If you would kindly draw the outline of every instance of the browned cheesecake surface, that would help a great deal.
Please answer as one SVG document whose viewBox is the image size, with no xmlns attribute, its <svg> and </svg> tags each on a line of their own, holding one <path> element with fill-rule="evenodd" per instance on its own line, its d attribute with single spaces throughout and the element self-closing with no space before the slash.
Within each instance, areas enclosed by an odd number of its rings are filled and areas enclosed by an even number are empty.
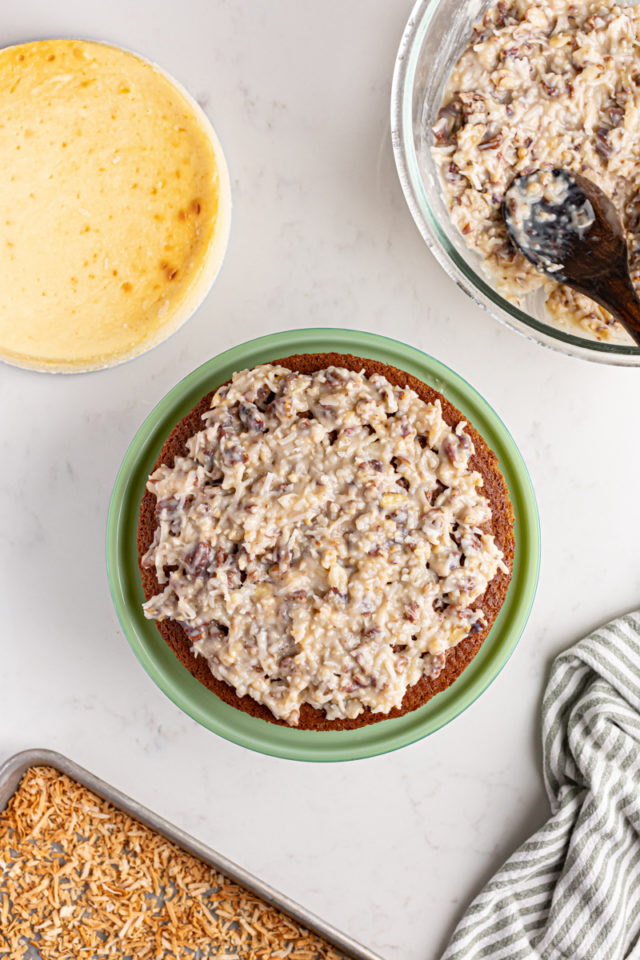
<svg viewBox="0 0 640 960">
<path fill-rule="evenodd" d="M 0 149 L 3 159 L 0 195 L 3 253 L 0 263 L 0 359 L 23 367 L 67 373 L 97 369 L 129 359 L 165 339 L 187 319 L 205 294 L 221 264 L 228 237 L 231 205 L 229 178 L 221 146 L 199 106 L 161 70 L 136 55 L 104 43 L 60 38 L 30 42 L 0 49 Z"/>
<path fill-rule="evenodd" d="M 504 601 L 513 563 L 513 513 L 495 456 L 458 410 L 430 387 L 391 366 L 341 353 L 290 357 L 235 375 L 230 384 L 208 395 L 174 428 L 161 452 L 141 504 L 138 544 L 147 615 L 156 618 L 161 635 L 192 674 L 225 701 L 250 714 L 308 729 L 347 729 L 407 713 L 452 683 L 479 649 Z"/>
</svg>

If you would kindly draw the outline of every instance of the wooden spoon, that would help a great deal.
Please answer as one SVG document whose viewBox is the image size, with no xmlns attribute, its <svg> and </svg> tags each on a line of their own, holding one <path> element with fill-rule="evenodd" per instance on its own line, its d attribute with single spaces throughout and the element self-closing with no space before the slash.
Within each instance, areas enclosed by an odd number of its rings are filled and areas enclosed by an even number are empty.
<svg viewBox="0 0 640 960">
<path fill-rule="evenodd" d="M 537 170 L 525 176 L 517 177 L 507 191 L 502 206 L 502 214 L 511 239 L 524 256 L 540 271 L 600 303 L 623 325 L 636 343 L 640 344 L 640 301 L 629 275 L 627 242 L 623 228 L 614 205 L 604 192 L 587 178 L 558 168 L 550 170 Z"/>
</svg>

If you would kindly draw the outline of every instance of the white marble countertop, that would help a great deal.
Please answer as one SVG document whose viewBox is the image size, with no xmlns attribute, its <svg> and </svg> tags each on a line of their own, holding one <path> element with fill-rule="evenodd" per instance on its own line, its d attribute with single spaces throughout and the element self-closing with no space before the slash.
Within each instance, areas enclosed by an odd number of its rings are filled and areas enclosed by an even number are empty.
<svg viewBox="0 0 640 960">
<path fill-rule="evenodd" d="M 437 958 L 463 907 L 502 861 L 548 814 L 540 775 L 539 705 L 551 657 L 598 623 L 636 606 L 640 599 L 637 539 L 640 523 L 638 418 L 640 371 L 593 365 L 554 354 L 497 325 L 450 282 L 424 246 L 405 205 L 395 172 L 388 123 L 391 73 L 411 0 L 330 0 L 314 5 L 293 0 L 138 1 L 22 0 L 5 11 L 0 28 L 1 44 L 60 34 L 105 39 L 141 52 L 173 73 L 203 104 L 223 141 L 231 171 L 235 206 L 230 247 L 219 279 L 198 313 L 171 340 L 140 359 L 110 371 L 75 377 L 40 376 L 3 366 L 0 371 L 2 668 L 0 683 L 0 760 L 28 746 L 58 749 L 279 888 L 390 960 Z M 151 682 L 131 652 L 112 610 L 105 574 L 104 545 L 106 510 L 117 467 L 138 425 L 168 389 L 203 360 L 243 340 L 275 330 L 314 325 L 358 328 L 393 335 L 432 354 L 457 370 L 487 398 L 509 427 L 529 466 L 539 501 L 543 541 L 541 580 L 532 616 L 514 656 L 486 694 L 448 727 L 412 747 L 376 759 L 341 765 L 308 765 L 261 757 L 221 740 L 184 716 Z"/>
</svg>

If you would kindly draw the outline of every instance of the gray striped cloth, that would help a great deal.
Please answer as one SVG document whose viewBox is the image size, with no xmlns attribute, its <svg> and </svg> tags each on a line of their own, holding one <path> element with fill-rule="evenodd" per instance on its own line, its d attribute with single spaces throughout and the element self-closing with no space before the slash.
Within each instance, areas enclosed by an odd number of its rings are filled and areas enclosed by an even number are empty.
<svg viewBox="0 0 640 960">
<path fill-rule="evenodd" d="M 552 814 L 547 824 L 517 850 L 471 904 L 457 928 L 442 960 L 530 960 L 605 960 L 640 959 L 640 612 L 616 619 L 555 658 L 543 703 L 543 749 L 544 777 Z"/>
</svg>

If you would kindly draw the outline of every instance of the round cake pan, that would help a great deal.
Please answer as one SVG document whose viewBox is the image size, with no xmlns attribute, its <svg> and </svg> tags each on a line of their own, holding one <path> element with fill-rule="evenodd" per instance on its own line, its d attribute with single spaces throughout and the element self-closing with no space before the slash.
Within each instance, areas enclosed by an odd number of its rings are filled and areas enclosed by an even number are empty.
<svg viewBox="0 0 640 960">
<path fill-rule="evenodd" d="M 17 367 L 48 373 L 81 373 L 112 367 L 141 355 L 167 339 L 191 317 L 210 290 L 223 262 L 229 240 L 232 204 L 229 172 L 220 140 L 204 111 L 185 88 L 161 67 L 137 53 L 122 47 L 91 39 L 57 38 L 23 43 L 0 49 L 0 56 L 14 56 L 16 63 L 9 61 L 5 69 L 21 70 L 20 60 L 39 57 L 41 61 L 56 61 L 57 70 L 61 57 L 76 53 L 74 46 L 87 52 L 88 60 L 92 49 L 105 59 L 96 70 L 96 78 L 84 82 L 79 86 L 99 90 L 100 104 L 112 107 L 111 119 L 117 124 L 118 108 L 112 104 L 115 88 L 113 83 L 119 83 L 118 94 L 137 92 L 140 105 L 157 124 L 164 125 L 164 135 L 173 137 L 180 126 L 170 126 L 170 117 L 163 114 L 168 88 L 172 91 L 171 109 L 199 134 L 196 144 L 207 144 L 213 155 L 212 174 L 204 178 L 211 197 L 211 204 L 195 232 L 197 237 L 206 224 L 206 234 L 196 258 L 183 260 L 172 270 L 170 246 L 174 231 L 158 242 L 157 248 L 144 249 L 147 238 L 143 229 L 138 236 L 128 231 L 126 238 L 136 238 L 136 254 L 125 259 L 115 231 L 113 244 L 102 244 L 101 233 L 112 219 L 118 227 L 117 211 L 128 209 L 130 195 L 132 208 L 146 209 L 153 199 L 159 209 L 153 220 L 167 219 L 174 214 L 159 201 L 167 185 L 180 182 L 180 170 L 159 169 L 154 188 L 149 192 L 159 197 L 146 196 L 138 183 L 126 184 L 131 194 L 122 195 L 114 191 L 111 206 L 102 205 L 105 175 L 121 170 L 136 181 L 138 158 L 145 156 L 164 156 L 161 143 L 138 140 L 136 129 L 117 131 L 119 136 L 95 149 L 90 134 L 83 129 L 83 120 L 89 125 L 90 114 L 78 111 L 77 132 L 60 125 L 60 139 L 77 137 L 74 150 L 68 149 L 64 153 L 91 160 L 91 171 L 100 170 L 100 189 L 83 197 L 80 191 L 71 206 L 55 205 L 45 190 L 46 210 L 57 211 L 56 216 L 75 222 L 74 217 L 91 221 L 92 200 L 97 196 L 96 220 L 83 226 L 78 232 L 95 239 L 94 265 L 88 253 L 83 265 L 79 253 L 66 264 L 64 257 L 66 246 L 53 235 L 46 235 L 46 245 L 33 244 L 34 249 L 40 257 L 45 250 L 57 251 L 59 259 L 55 269 L 56 278 L 63 278 L 66 267 L 72 275 L 75 268 L 93 271 L 87 275 L 98 291 L 110 284 L 103 310 L 83 311 L 80 304 L 76 327 L 64 341 L 56 338 L 55 317 L 72 315 L 76 305 L 73 283 L 77 278 L 71 275 L 67 287 L 57 289 L 59 304 L 55 303 L 56 290 L 47 289 L 46 278 L 30 277 L 28 292 L 37 298 L 52 295 L 51 320 L 45 318 L 32 329 L 28 328 L 19 345 L 9 333 L 6 344 L 0 340 L 0 360 Z M 139 294 L 140 304 L 125 321 L 119 311 L 117 298 L 121 291 L 136 294 L 135 271 L 144 263 L 145 290 Z M 200 213 L 199 204 L 181 197 L 187 208 L 176 212 L 185 224 Z M 48 124 L 56 129 L 57 87 L 66 88 L 65 83 L 53 87 L 45 114 L 52 117 Z M 156 112 L 150 111 L 144 97 L 144 84 L 155 79 L 159 88 L 152 91 L 158 102 Z M 39 175 L 46 184 L 46 173 L 51 168 L 49 179 L 65 166 L 50 159 L 49 167 L 43 159 Z M 101 325 L 104 316 L 110 318 L 110 329 L 117 329 L 116 339 L 102 336 Z M 34 189 L 29 195 L 34 206 L 35 223 L 39 226 L 37 205 L 40 192 L 35 184 L 24 189 Z M 151 285 L 162 283 L 174 292 L 164 299 Z M 51 349 L 45 350 L 42 345 L 48 329 L 53 337 Z M 21 321 L 6 307 L 14 326 Z M 127 63 L 134 79 L 128 88 Z M 132 271 L 133 284 L 127 282 L 127 271 Z M 124 157 L 127 162 L 111 168 L 110 163 L 116 164 Z M 27 343 L 34 343 L 33 353 L 27 349 Z M 117 65 L 108 58 L 121 57 Z M 117 156 L 106 156 L 110 147 Z M 189 159 L 196 155 L 193 143 Z M 174 159 L 180 153 L 174 143 Z M 34 136 L 33 131 L 25 130 L 24 135 Z M 87 329 L 96 332 L 93 341 Z M 123 334 L 124 327 L 136 332 Z M 147 172 L 150 177 L 155 171 L 152 166 Z M 23 180 L 28 174 L 28 165 L 23 172 Z M 143 89 L 135 91 L 138 80 Z M 49 77 L 49 91 L 54 78 Z M 64 141 L 61 147 L 71 147 Z M 78 179 L 79 191 L 83 181 Z M 167 284 L 175 279 L 177 284 Z"/>
<path fill-rule="evenodd" d="M 540 558 L 540 531 L 536 501 L 526 466 L 508 430 L 486 401 L 462 378 L 440 362 L 405 344 L 374 334 L 338 329 L 314 329 L 283 332 L 255 339 L 227 351 L 203 364 L 174 387 L 160 402 L 139 429 L 124 458 L 114 486 L 107 523 L 107 570 L 113 601 L 125 635 L 147 673 L 169 698 L 196 721 L 229 741 L 271 756 L 308 761 L 342 761 L 370 757 L 403 747 L 435 732 L 471 705 L 499 673 L 513 651 L 526 624 L 536 591 Z M 440 391 L 468 418 L 497 456 L 514 508 L 516 547 L 512 579 L 502 610 L 476 657 L 452 685 L 420 708 L 397 719 L 384 720 L 355 730 L 320 732 L 299 730 L 266 722 L 227 705 L 195 679 L 180 663 L 159 634 L 153 621 L 146 620 L 142 611 L 143 596 L 137 560 L 136 537 L 139 506 L 147 479 L 170 430 L 206 394 L 228 380 L 234 372 L 296 353 L 320 353 L 333 351 L 349 353 L 396 366 Z"/>
</svg>

